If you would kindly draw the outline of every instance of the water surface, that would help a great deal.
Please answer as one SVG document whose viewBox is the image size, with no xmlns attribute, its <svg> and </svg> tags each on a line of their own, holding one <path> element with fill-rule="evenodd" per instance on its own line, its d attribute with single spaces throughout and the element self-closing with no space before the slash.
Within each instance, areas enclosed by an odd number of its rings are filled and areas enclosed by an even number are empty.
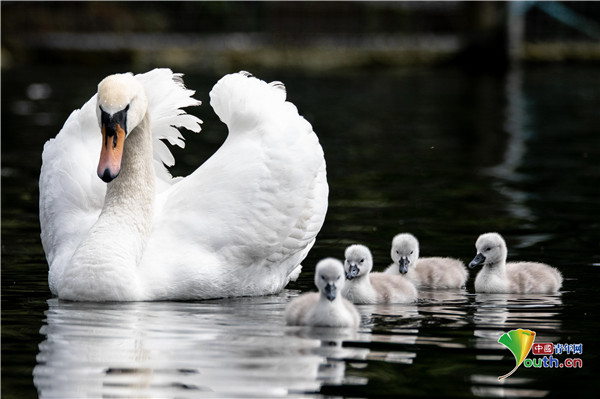
<svg viewBox="0 0 600 399">
<path fill-rule="evenodd" d="M 558 397 L 577 392 L 578 397 L 594 397 L 598 358 L 596 332 L 600 326 L 597 302 L 600 259 L 600 134 L 600 71 L 596 68 L 567 66 L 516 70 L 505 76 L 470 76 L 451 68 L 308 75 L 271 71 L 256 74 L 265 79 L 285 81 L 289 97 L 317 131 L 326 154 L 331 203 L 325 224 L 307 260 L 301 278 L 278 296 L 205 301 L 110 304 L 64 302 L 51 297 L 47 285 L 47 266 L 39 239 L 37 184 L 43 143 L 57 133 L 70 112 L 84 103 L 93 93 L 99 80 L 115 70 L 99 68 L 29 68 L 2 70 L 2 395 L 7 398 L 154 397 L 440 397 Z M 454 256 L 467 262 L 475 255 L 474 242 L 479 234 L 491 230 L 502 232 L 509 244 L 509 258 L 543 261 L 558 267 L 566 277 L 562 293 L 551 296 L 485 295 L 473 293 L 474 270 L 464 291 L 422 292 L 418 303 L 411 305 L 360 306 L 362 321 L 357 331 L 285 327 L 282 313 L 291 297 L 312 289 L 313 267 L 322 256 L 341 257 L 347 244 L 364 243 L 372 248 L 377 271 L 389 264 L 389 245 L 394 234 L 409 230 L 421 240 L 421 255 Z M 504 332 L 519 328 L 535 330 L 538 342 L 583 343 L 583 369 L 538 369 L 521 367 L 502 383 L 496 379 L 514 368 L 514 356 L 496 341 Z M 187 133 L 187 149 L 174 151 L 178 160 L 174 174 L 187 174 L 217 149 L 227 132 L 211 111 L 207 93 L 219 77 L 187 73 L 186 81 L 204 105 L 190 111 L 205 121 L 202 134 Z"/>
</svg>

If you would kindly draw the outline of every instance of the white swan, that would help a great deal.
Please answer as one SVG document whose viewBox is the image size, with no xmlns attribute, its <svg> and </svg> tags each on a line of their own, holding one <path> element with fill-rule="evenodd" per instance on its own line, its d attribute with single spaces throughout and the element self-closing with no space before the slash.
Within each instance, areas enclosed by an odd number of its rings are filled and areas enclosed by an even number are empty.
<svg viewBox="0 0 600 399">
<path fill-rule="evenodd" d="M 285 317 L 286 323 L 290 325 L 304 325 L 320 327 L 358 327 L 360 316 L 354 305 L 347 300 L 341 295 L 345 282 L 343 265 L 339 260 L 332 258 L 320 260 L 316 267 L 314 280 L 319 292 L 305 293 L 291 301 L 286 308 Z"/>
<path fill-rule="evenodd" d="M 118 301 L 192 299 L 269 294 L 280 291 L 300 270 L 300 263 L 313 245 L 326 213 L 328 189 L 323 151 L 311 126 L 286 99 L 285 88 L 278 82 L 268 84 L 246 73 L 226 75 L 216 84 L 210 94 L 212 107 L 229 129 L 229 135 L 219 150 L 192 174 L 184 178 L 172 178 L 163 164 L 172 165 L 175 161 L 162 139 L 183 147 L 183 139 L 176 127 L 184 127 L 198 133 L 201 121 L 179 108 L 200 104 L 184 86 L 180 76 L 167 69 L 157 69 L 141 75 L 123 74 L 109 76 L 99 84 L 98 93 L 79 110 L 73 112 L 56 138 L 45 143 L 39 184 L 41 237 L 49 266 L 50 290 L 61 299 L 99 301 Z"/>
<path fill-rule="evenodd" d="M 470 268 L 483 265 L 475 280 L 475 288 L 476 292 L 493 293 L 555 293 L 560 289 L 563 279 L 561 273 L 556 269 L 546 264 L 534 262 L 512 262 L 506 263 L 507 253 L 506 243 L 499 233 L 487 233 L 480 235 L 476 242 L 477 255 L 469 264 Z"/>
<path fill-rule="evenodd" d="M 344 265 L 347 281 L 344 287 L 343 294 L 347 299 L 356 304 L 401 303 L 407 303 L 414 302 L 417 298 L 417 290 L 413 284 L 402 276 L 396 275 L 390 275 L 376 272 L 371 273 L 373 266 L 373 261 L 371 252 L 368 247 L 359 244 L 355 244 L 346 248 Z"/>
<path fill-rule="evenodd" d="M 445 257 L 419 257 L 419 243 L 415 236 L 409 233 L 402 233 L 395 236 L 392 241 L 391 253 L 391 257 L 394 263 L 387 268 L 383 273 L 390 274 L 403 274 L 419 288 L 446 289 L 459 288 L 465 286 L 468 276 L 468 272 L 463 262 L 457 259 Z"/>
</svg>

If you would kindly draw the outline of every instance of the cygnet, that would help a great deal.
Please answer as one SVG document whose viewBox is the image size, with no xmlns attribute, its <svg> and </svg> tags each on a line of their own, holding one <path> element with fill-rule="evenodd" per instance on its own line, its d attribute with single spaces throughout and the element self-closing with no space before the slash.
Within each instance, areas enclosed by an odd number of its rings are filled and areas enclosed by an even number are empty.
<svg viewBox="0 0 600 399">
<path fill-rule="evenodd" d="M 457 259 L 445 257 L 429 257 L 419 258 L 419 243 L 417 239 L 414 235 L 407 233 L 402 233 L 395 236 L 392 241 L 391 253 L 391 257 L 394 263 L 387 268 L 383 273 L 390 274 L 402 274 L 419 288 L 444 289 L 460 288 L 464 286 L 468 277 L 468 272 L 463 262 Z"/>
<path fill-rule="evenodd" d="M 499 233 L 487 233 L 480 235 L 476 242 L 477 255 L 469 264 L 470 268 L 483 265 L 475 280 L 475 288 L 476 292 L 493 293 L 556 293 L 561 287 L 563 279 L 561 273 L 555 268 L 542 263 L 532 262 L 512 262 L 506 263 L 507 255 L 506 243 Z"/>
<path fill-rule="evenodd" d="M 358 327 L 360 319 L 359 313 L 351 302 L 342 297 L 341 292 L 345 286 L 344 267 L 340 260 L 332 258 L 327 258 L 318 262 L 315 272 L 315 284 L 320 292 L 304 293 L 290 302 L 286 309 L 285 316 L 287 325 L 303 325 L 321 327 Z"/>
<path fill-rule="evenodd" d="M 344 266 L 347 281 L 342 294 L 349 300 L 356 304 L 404 303 L 414 302 L 417 298 L 417 292 L 415 286 L 409 281 L 403 277 L 398 275 L 389 275 L 375 272 L 370 274 L 373 267 L 373 262 L 372 255 L 369 249 L 363 245 L 355 244 L 346 248 Z"/>
</svg>

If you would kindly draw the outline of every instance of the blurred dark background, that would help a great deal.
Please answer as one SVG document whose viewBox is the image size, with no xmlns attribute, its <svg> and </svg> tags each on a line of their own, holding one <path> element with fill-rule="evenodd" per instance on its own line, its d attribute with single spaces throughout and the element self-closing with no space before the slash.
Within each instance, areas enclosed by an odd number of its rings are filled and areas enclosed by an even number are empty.
<svg viewBox="0 0 600 399">
<path fill-rule="evenodd" d="M 241 68 L 293 68 L 307 70 L 325 70 L 360 67 L 390 67 L 421 64 L 456 64 L 475 71 L 503 71 L 512 60 L 532 62 L 600 62 L 600 5 L 595 2 L 334 2 L 18 2 L 2 1 L 2 68 L 18 67 L 24 63 L 45 64 L 67 63 L 96 65 L 115 62 L 145 69 L 158 65 L 220 73 Z"/>
</svg>

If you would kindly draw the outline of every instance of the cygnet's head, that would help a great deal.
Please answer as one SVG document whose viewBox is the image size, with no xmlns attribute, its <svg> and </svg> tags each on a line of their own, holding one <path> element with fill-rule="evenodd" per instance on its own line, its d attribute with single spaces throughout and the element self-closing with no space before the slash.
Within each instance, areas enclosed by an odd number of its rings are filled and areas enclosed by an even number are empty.
<svg viewBox="0 0 600 399">
<path fill-rule="evenodd" d="M 414 267 L 419 257 L 419 243 L 415 236 L 409 233 L 402 233 L 395 236 L 392 241 L 391 256 L 393 262 L 399 266 L 399 272 L 402 274 L 406 274 L 410 267 Z"/>
<path fill-rule="evenodd" d="M 335 300 L 338 295 L 338 290 L 341 290 L 344 284 L 344 268 L 342 263 L 340 260 L 333 258 L 325 258 L 317 263 L 315 273 L 315 283 L 320 293 L 326 297 L 330 301 Z"/>
<path fill-rule="evenodd" d="M 359 244 L 355 244 L 346 248 L 345 253 L 345 258 L 344 267 L 346 274 L 346 279 L 351 280 L 360 276 L 367 275 L 372 270 L 373 264 L 372 255 L 368 247 Z"/>
<path fill-rule="evenodd" d="M 102 135 L 102 147 L 97 172 L 98 176 L 105 182 L 109 182 L 118 176 L 121 168 L 121 161 L 125 139 L 128 135 L 143 119 L 147 111 L 148 103 L 144 88 L 141 84 L 131 73 L 111 75 L 102 80 L 98 86 L 97 106 L 96 111 Z"/>
<path fill-rule="evenodd" d="M 481 265 L 486 266 L 493 266 L 501 262 L 505 262 L 507 255 L 507 249 L 505 241 L 499 233 L 486 233 L 481 235 L 480 235 L 475 244 L 477 252 L 476 256 L 469 264 L 470 268 Z"/>
</svg>

